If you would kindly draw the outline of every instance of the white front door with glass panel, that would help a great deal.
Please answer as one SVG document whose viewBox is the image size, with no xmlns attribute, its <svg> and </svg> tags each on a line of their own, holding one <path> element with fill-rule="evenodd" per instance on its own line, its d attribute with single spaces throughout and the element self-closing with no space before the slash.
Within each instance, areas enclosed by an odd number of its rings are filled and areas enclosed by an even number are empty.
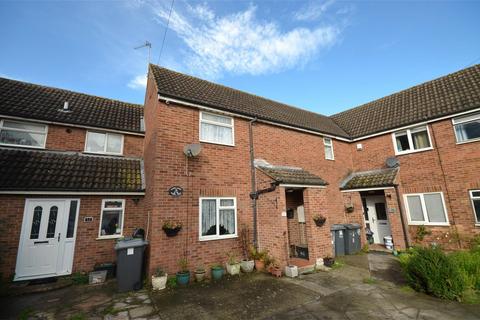
<svg viewBox="0 0 480 320">
<path fill-rule="evenodd" d="M 374 243 L 378 243 L 383 244 L 384 242 L 383 237 L 391 235 L 390 225 L 388 220 L 386 207 L 385 200 L 384 196 L 367 196 L 366 199 L 366 205 L 368 212 L 368 218 L 367 223 L 369 224 L 370 228 L 373 233 Z"/>
<path fill-rule="evenodd" d="M 73 262 L 73 254 L 76 232 L 76 228 L 79 204 L 79 200 L 63 199 L 58 200 L 54 199 L 27 199 L 26 202 L 23 220 L 14 280 L 24 280 L 70 274 Z"/>
</svg>

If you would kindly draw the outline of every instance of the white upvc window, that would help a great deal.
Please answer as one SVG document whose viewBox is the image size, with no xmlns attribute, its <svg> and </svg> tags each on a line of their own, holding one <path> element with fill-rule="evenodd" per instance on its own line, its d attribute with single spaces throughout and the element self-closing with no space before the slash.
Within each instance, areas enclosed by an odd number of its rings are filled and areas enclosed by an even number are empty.
<svg viewBox="0 0 480 320">
<path fill-rule="evenodd" d="M 480 226 L 480 190 L 472 190 L 468 193 L 470 193 L 470 196 L 472 204 L 474 214 L 475 218 L 475 224 Z"/>
<path fill-rule="evenodd" d="M 205 142 L 226 145 L 230 146 L 234 146 L 234 121 L 233 117 L 210 113 L 204 112 L 200 112 L 200 141 Z"/>
<path fill-rule="evenodd" d="M 480 141 L 480 113 L 476 113 L 470 115 L 459 117 L 452 119 L 452 121 L 454 128 L 456 140 L 457 143 L 463 143 L 476 141 Z"/>
<path fill-rule="evenodd" d="M 43 124 L 15 121 L 3 119 L 4 120 L 0 120 L 0 144 L 8 146 L 19 146 L 33 148 L 45 148 L 48 126 Z"/>
<path fill-rule="evenodd" d="M 448 226 L 449 224 L 444 198 L 442 192 L 432 192 L 430 193 L 426 193 L 406 194 L 404 195 L 408 221 L 410 225 L 429 225 Z"/>
<path fill-rule="evenodd" d="M 406 154 L 416 152 L 433 149 L 430 136 L 428 126 L 424 125 L 399 131 L 392 134 L 393 142 L 396 155 Z"/>
<path fill-rule="evenodd" d="M 123 234 L 124 212 L 125 208 L 125 199 L 103 199 L 102 204 L 100 221 L 99 230 L 99 238 L 104 239 L 117 238 L 122 236 Z"/>
<path fill-rule="evenodd" d="M 237 218 L 236 197 L 201 197 L 199 200 L 199 241 L 231 238 L 237 237 Z"/>
<path fill-rule="evenodd" d="M 85 152 L 102 154 L 121 155 L 123 154 L 123 147 L 124 139 L 123 135 L 119 134 L 101 132 L 87 131 L 85 147 Z"/>
<path fill-rule="evenodd" d="M 330 160 L 334 160 L 334 156 L 333 141 L 331 138 L 324 137 L 323 140 L 324 143 L 325 159 Z"/>
</svg>

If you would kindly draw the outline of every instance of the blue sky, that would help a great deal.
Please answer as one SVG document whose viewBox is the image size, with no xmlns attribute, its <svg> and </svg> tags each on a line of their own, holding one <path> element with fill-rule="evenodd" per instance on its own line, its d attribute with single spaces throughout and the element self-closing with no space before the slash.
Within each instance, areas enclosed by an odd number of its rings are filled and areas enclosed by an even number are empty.
<svg viewBox="0 0 480 320">
<path fill-rule="evenodd" d="M 328 115 L 350 108 L 408 87 L 460 69 L 475 62 L 480 64 L 480 1 L 312 1 L 188 1 L 176 0 L 160 61 L 161 65 L 256 94 Z M 57 87 L 143 104 L 147 50 L 133 50 L 147 40 L 153 44 L 151 61 L 157 64 L 171 0 L 125 1 L 0 1 L 0 76 Z"/>
</svg>

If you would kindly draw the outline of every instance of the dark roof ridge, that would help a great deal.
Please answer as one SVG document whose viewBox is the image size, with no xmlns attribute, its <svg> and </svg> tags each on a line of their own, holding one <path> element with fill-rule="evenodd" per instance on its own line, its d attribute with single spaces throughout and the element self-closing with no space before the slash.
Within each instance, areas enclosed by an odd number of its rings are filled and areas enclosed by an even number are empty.
<svg viewBox="0 0 480 320">
<path fill-rule="evenodd" d="M 138 108 L 142 108 L 143 110 L 143 105 L 119 100 L 95 95 L 87 93 L 79 92 L 68 89 L 50 86 L 28 82 L 20 80 L 4 77 L 0 77 L 0 81 L 2 79 L 19 83 L 30 86 L 38 87 L 51 90 L 59 90 L 65 92 L 65 93 L 78 94 L 95 98 L 123 104 L 126 106 Z M 59 106 L 60 109 L 63 106 Z"/>
<path fill-rule="evenodd" d="M 175 73 L 179 75 L 188 77 L 192 79 L 199 79 L 213 85 L 222 87 L 226 89 L 235 91 L 243 94 L 247 94 L 258 98 L 270 101 L 270 102 L 282 104 L 289 107 L 306 112 L 308 112 L 314 115 L 329 118 L 329 116 L 328 116 L 308 110 L 297 106 L 292 105 L 282 102 L 271 99 L 257 94 L 234 88 L 221 84 L 211 81 L 200 78 L 187 74 L 186 74 L 170 69 L 155 64 L 149 63 L 149 69 L 151 65 L 152 66 L 170 71 Z"/>
</svg>

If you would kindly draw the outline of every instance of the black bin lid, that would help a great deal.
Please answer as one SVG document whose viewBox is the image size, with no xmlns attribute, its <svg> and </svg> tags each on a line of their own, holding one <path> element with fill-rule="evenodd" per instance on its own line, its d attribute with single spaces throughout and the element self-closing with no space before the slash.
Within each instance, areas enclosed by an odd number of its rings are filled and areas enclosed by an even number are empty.
<svg viewBox="0 0 480 320">
<path fill-rule="evenodd" d="M 341 224 L 336 224 L 332 225 L 330 230 L 332 231 L 341 230 L 345 230 L 345 226 Z"/>
</svg>

